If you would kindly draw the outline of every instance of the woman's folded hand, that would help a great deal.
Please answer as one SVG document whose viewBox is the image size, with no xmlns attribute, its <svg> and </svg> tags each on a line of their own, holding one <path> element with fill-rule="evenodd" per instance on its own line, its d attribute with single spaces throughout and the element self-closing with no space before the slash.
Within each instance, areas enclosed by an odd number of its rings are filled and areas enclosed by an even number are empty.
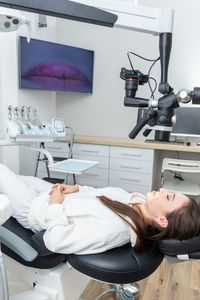
<svg viewBox="0 0 200 300">
<path fill-rule="evenodd" d="M 50 198 L 49 205 L 54 204 L 62 204 L 64 199 L 64 194 L 61 187 L 59 186 L 57 186 L 57 187 L 53 189 L 50 195 Z"/>
<path fill-rule="evenodd" d="M 57 184 L 53 186 L 52 189 L 49 194 L 51 195 L 55 189 L 59 187 L 64 194 L 68 194 L 76 192 L 80 191 L 79 190 L 79 189 L 78 185 L 73 185 L 75 186 L 69 185 L 61 184 Z"/>
</svg>

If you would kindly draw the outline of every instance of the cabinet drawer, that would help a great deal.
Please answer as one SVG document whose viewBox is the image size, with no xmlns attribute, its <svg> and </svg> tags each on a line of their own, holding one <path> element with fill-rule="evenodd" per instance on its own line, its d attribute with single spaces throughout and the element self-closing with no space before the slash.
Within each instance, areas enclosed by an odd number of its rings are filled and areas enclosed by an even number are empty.
<svg viewBox="0 0 200 300">
<path fill-rule="evenodd" d="M 109 178 L 108 170 L 104 169 L 103 169 L 94 168 L 89 170 L 83 174 L 79 175 L 76 175 L 76 180 L 78 184 L 82 185 L 86 185 L 96 187 L 104 187 L 108 186 L 108 176 Z"/>
<path fill-rule="evenodd" d="M 69 147 L 68 148 L 68 143 L 60 142 L 53 142 L 49 143 L 45 143 L 45 148 L 51 152 L 51 151 L 55 151 L 64 152 L 68 153 Z"/>
<path fill-rule="evenodd" d="M 76 183 L 83 186 L 83 185 L 90 186 L 97 188 L 103 188 L 108 186 L 108 181 L 104 180 L 97 180 L 89 178 L 84 177 L 80 175 L 76 175 Z"/>
<path fill-rule="evenodd" d="M 114 181 L 116 182 L 123 183 L 127 183 L 139 185 L 147 185 L 152 184 L 152 174 L 132 172 L 127 172 L 110 170 L 110 182 Z"/>
<path fill-rule="evenodd" d="M 113 170 L 118 170 L 130 172 L 140 173 L 147 173 L 151 174 L 152 173 L 153 161 L 145 161 L 135 160 L 125 159 L 111 158 L 110 161 L 110 169 Z"/>
<path fill-rule="evenodd" d="M 135 159 L 144 160 L 153 161 L 153 152 L 155 152 L 151 149 L 134 148 L 128 147 L 119 147 L 111 146 L 110 149 L 110 157 L 122 158 L 129 159 Z"/>
<path fill-rule="evenodd" d="M 56 178 L 65 179 L 65 177 L 66 175 L 62 173 L 56 172 L 52 172 L 51 170 L 50 174 L 51 178 Z M 38 172 L 37 176 L 40 178 L 48 177 L 47 172 L 40 170 L 38 170 Z"/>
<path fill-rule="evenodd" d="M 81 175 L 82 177 L 90 179 L 101 180 L 105 180 L 108 184 L 108 179 L 109 173 L 107 169 L 91 168 L 93 169 L 90 169 L 82 174 Z"/>
<path fill-rule="evenodd" d="M 88 144 L 81 144 L 75 143 L 73 146 L 73 152 L 74 154 L 87 155 L 100 156 L 104 156 L 108 157 L 109 155 L 109 146 L 100 145 Z"/>
<path fill-rule="evenodd" d="M 150 185 L 142 185 L 126 183 L 111 181 L 109 185 L 109 186 L 114 187 L 119 187 L 127 191 L 128 192 L 138 192 L 143 194 L 144 196 L 148 191 L 149 193 L 152 189 L 152 186 Z"/>
<path fill-rule="evenodd" d="M 101 168 L 108 169 L 109 167 L 109 159 L 108 157 L 94 156 L 96 157 L 92 156 L 92 157 L 89 155 L 83 155 L 75 154 L 74 153 L 73 158 L 77 159 L 88 160 L 92 160 L 96 159 L 94 160 L 99 162 L 99 165 L 98 163 L 97 168 Z"/>
</svg>

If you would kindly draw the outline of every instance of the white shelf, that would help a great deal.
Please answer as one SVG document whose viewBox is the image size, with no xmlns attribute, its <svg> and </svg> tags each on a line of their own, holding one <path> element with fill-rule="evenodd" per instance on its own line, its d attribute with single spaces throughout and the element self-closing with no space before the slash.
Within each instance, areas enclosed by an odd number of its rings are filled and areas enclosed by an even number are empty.
<svg viewBox="0 0 200 300">
<path fill-rule="evenodd" d="M 49 167 L 50 171 L 54 171 L 64 173 L 82 174 L 83 173 L 87 170 L 99 164 L 99 162 L 95 161 L 80 160 L 74 159 L 68 159 L 49 165 Z"/>
</svg>

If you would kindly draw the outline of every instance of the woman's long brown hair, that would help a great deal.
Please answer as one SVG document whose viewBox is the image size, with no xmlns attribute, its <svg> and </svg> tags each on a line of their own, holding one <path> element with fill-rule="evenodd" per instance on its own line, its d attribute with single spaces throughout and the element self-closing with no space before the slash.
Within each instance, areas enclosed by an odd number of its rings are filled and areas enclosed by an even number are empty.
<svg viewBox="0 0 200 300">
<path fill-rule="evenodd" d="M 164 228 L 159 227 L 158 224 L 150 225 L 146 223 L 141 210 L 139 204 L 132 204 L 132 206 L 122 203 L 118 201 L 112 200 L 104 196 L 97 196 L 98 199 L 106 206 L 115 213 L 125 222 L 130 226 L 137 236 L 135 247 L 138 251 L 142 252 L 151 250 L 156 244 L 159 239 L 163 238 L 184 240 L 198 235 L 200 234 L 200 207 L 196 201 L 192 199 L 185 205 L 178 209 L 166 215 L 168 222 L 168 226 Z"/>
</svg>

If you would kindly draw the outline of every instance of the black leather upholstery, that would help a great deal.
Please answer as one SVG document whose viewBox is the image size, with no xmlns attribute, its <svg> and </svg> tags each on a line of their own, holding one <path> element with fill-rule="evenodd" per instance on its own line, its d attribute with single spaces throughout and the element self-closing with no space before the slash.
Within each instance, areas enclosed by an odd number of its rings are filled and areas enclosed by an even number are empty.
<svg viewBox="0 0 200 300">
<path fill-rule="evenodd" d="M 191 253 L 188 255 L 190 259 L 200 259 L 200 251 L 196 251 L 196 252 Z"/>
<path fill-rule="evenodd" d="M 160 240 L 158 245 L 161 252 L 166 255 L 175 256 L 179 254 L 191 254 L 195 252 L 199 253 L 200 251 L 200 235 L 190 239 L 184 240 L 166 239 Z M 200 254 L 198 258 L 200 259 Z"/>
<path fill-rule="evenodd" d="M 95 279 L 100 280 L 105 282 L 123 284 L 137 281 L 142 279 L 148 276 L 154 272 L 163 260 L 163 255 L 156 249 L 150 252 L 142 253 L 137 253 L 134 248 L 131 247 L 129 243 L 124 246 L 110 250 L 106 252 L 98 254 L 86 255 L 68 255 L 68 261 L 74 268 L 82 273 L 91 277 Z"/>
<path fill-rule="evenodd" d="M 54 253 L 47 249 L 44 243 L 43 237 L 45 232 L 45 231 L 46 230 L 41 231 L 32 235 L 31 238 L 31 246 L 38 252 L 39 256 L 47 256 L 53 254 L 54 254 Z"/>
<path fill-rule="evenodd" d="M 24 228 L 13 218 L 10 218 L 4 225 L 4 227 L 16 234 L 33 247 L 41 254 L 31 263 L 24 260 L 12 251 L 3 245 L 2 246 L 2 251 L 7 255 L 24 265 L 37 268 L 48 269 L 68 260 L 73 267 L 84 274 L 98 280 L 113 283 L 128 283 L 140 280 L 150 275 L 160 264 L 164 256 L 156 249 L 147 253 L 138 253 L 128 244 L 123 246 L 103 253 L 90 255 L 70 255 L 54 254 L 48 253 L 43 241 L 43 232 L 40 234 L 35 234 L 31 231 Z M 46 256 L 41 252 L 42 250 L 47 251 Z M 34 242 L 34 236 L 36 237 Z"/>
<path fill-rule="evenodd" d="M 42 232 L 35 234 L 31 231 L 24 228 L 13 218 L 11 217 L 3 226 L 17 235 L 34 248 L 40 255 L 32 262 L 27 262 L 7 247 L 2 244 L 2 251 L 9 256 L 23 265 L 43 269 L 49 269 L 67 261 L 76 269 L 82 273 L 98 280 L 113 283 L 128 283 L 140 280 L 150 275 L 160 264 L 163 258 L 164 254 L 172 256 L 176 256 L 178 254 L 189 254 L 189 258 L 200 259 L 200 236 L 187 240 L 180 241 L 178 240 L 163 240 L 159 241 L 159 249 L 154 249 L 153 251 L 145 253 L 138 253 L 128 244 L 118 248 L 113 249 L 103 253 L 90 255 L 68 255 L 52 253 L 44 246 L 43 236 L 44 232 Z"/>
<path fill-rule="evenodd" d="M 40 252 L 38 257 L 33 261 L 32 262 L 28 262 L 24 260 L 14 252 L 2 244 L 2 252 L 17 261 L 23 265 L 41 269 L 49 269 L 54 267 L 58 265 L 63 262 L 67 262 L 67 255 L 59 254 L 54 254 L 56 253 L 46 256 L 42 256 L 41 257 Z M 30 245 L 33 246 L 32 244 L 32 240 L 31 239 L 34 234 L 31 230 L 26 229 L 19 224 L 15 219 L 11 217 L 9 220 L 4 223 L 3 227 L 4 227 L 11 231 L 21 238 Z M 39 253 L 38 249 L 34 249 L 37 250 Z"/>
</svg>

